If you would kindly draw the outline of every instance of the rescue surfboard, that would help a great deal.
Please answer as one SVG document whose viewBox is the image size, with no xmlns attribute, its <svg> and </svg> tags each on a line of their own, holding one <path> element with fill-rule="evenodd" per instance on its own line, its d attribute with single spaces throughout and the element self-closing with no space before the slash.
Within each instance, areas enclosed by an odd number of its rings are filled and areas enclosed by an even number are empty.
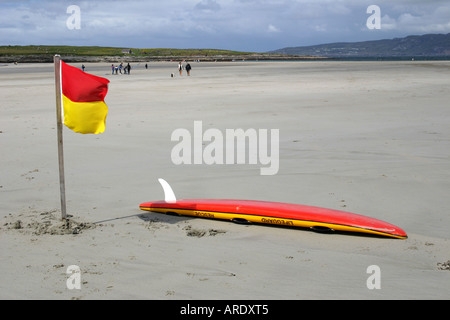
<svg viewBox="0 0 450 320">
<path fill-rule="evenodd" d="M 237 223 L 248 223 L 265 224 L 281 226 L 307 228 L 319 232 L 328 232 L 337 231 L 363 233 L 402 239 L 408 238 L 406 232 L 394 225 L 384 221 L 358 214 L 337 210 L 311 206 L 296 204 L 251 200 L 221 199 L 189 199 L 177 200 L 169 184 L 164 179 L 159 179 L 165 193 L 165 200 L 140 203 L 139 207 L 143 210 L 162 213 L 233 221 Z"/>
</svg>

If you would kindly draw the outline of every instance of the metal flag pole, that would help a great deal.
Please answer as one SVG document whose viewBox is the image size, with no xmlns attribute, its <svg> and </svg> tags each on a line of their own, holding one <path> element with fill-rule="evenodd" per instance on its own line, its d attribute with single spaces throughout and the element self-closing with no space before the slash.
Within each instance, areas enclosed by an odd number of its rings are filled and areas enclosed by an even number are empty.
<svg viewBox="0 0 450 320">
<path fill-rule="evenodd" d="M 61 74 L 61 70 L 60 55 L 54 55 L 55 80 L 56 102 L 57 128 L 58 153 L 59 167 L 60 193 L 61 206 L 62 220 L 67 219 L 65 189 L 64 165 L 63 144 L 63 135 L 62 112 L 62 97 Z"/>
</svg>

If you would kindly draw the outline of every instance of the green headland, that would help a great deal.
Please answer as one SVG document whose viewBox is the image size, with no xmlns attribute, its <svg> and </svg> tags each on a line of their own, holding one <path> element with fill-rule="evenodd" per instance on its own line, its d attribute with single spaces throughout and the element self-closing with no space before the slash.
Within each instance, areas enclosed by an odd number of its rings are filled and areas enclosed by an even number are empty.
<svg viewBox="0 0 450 320">
<path fill-rule="evenodd" d="M 305 59 L 316 59 L 319 57 L 281 54 L 277 53 L 261 53 L 214 49 L 185 49 L 163 48 L 152 48 L 148 49 L 116 47 L 84 46 L 65 46 L 43 45 L 31 45 L 23 46 L 9 45 L 7 46 L 0 46 L 0 62 L 52 62 L 54 54 L 59 54 L 66 61 L 78 62 L 115 61 L 119 58 L 123 61 L 148 61 L 153 60 L 162 61 L 179 60 L 183 59 L 188 60 L 215 61 L 250 60 L 282 60 Z"/>
</svg>

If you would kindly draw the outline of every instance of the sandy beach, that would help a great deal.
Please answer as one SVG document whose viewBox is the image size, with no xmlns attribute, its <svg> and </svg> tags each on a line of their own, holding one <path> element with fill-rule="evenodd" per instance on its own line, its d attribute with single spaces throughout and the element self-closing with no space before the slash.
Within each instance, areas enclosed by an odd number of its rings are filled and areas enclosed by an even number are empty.
<svg viewBox="0 0 450 320">
<path fill-rule="evenodd" d="M 61 221 L 56 129 L 55 90 L 52 64 L 10 64 L 0 66 L 0 163 L 2 170 L 0 182 L 0 299 L 275 299 L 450 299 L 450 196 L 450 61 L 361 62 L 323 61 L 294 62 L 192 62 L 191 76 L 179 76 L 176 62 L 167 62 L 134 63 L 131 75 L 112 75 L 108 63 L 85 63 L 88 72 L 111 80 L 105 101 L 109 109 L 105 132 L 98 135 L 79 135 L 64 127 L 64 145 L 67 211 L 73 217 L 70 226 Z M 405 240 L 339 233 L 323 234 L 307 230 L 255 225 L 242 225 L 224 221 L 172 216 L 138 210 L 141 202 L 165 199 L 158 178 L 166 179 L 179 199 L 200 198 L 248 199 L 302 204 L 348 211 L 387 221 L 404 229 L 409 237 Z M 279 129 L 279 167 L 275 175 L 261 175 L 262 164 L 175 164 L 171 156 L 177 142 L 171 140 L 172 133 L 181 127 L 193 133 L 195 121 L 201 121 L 204 129 Z M 74 265 L 80 268 L 81 288 L 69 289 L 67 268 Z M 380 288 L 369 288 L 370 266 L 378 266 Z"/>
</svg>

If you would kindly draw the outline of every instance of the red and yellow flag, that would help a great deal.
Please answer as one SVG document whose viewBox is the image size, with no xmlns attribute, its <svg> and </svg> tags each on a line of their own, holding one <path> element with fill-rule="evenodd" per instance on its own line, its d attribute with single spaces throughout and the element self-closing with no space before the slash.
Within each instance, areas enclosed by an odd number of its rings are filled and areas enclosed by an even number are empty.
<svg viewBox="0 0 450 320">
<path fill-rule="evenodd" d="M 62 95 L 64 115 L 64 124 L 69 128 L 76 132 L 85 134 L 90 133 L 96 134 L 104 132 L 107 113 L 108 109 L 104 99 L 107 93 L 109 80 L 105 78 L 100 77 L 89 74 L 75 67 L 69 66 L 61 60 L 61 77 Z"/>
</svg>

